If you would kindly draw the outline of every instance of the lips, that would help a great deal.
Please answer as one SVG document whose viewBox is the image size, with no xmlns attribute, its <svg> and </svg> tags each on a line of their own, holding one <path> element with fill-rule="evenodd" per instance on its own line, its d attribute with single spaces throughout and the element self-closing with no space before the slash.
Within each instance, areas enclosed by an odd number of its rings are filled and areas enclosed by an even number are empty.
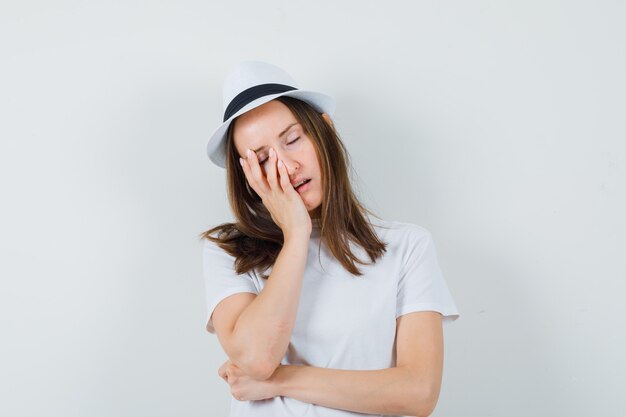
<svg viewBox="0 0 626 417">
<path fill-rule="evenodd" d="M 304 184 L 310 181 L 310 179 L 302 178 L 292 182 L 292 186 L 295 188 Z"/>
<path fill-rule="evenodd" d="M 299 186 L 295 188 L 294 189 L 300 194 L 305 192 L 309 189 L 309 185 L 311 181 L 312 180 L 307 180 Z"/>
</svg>

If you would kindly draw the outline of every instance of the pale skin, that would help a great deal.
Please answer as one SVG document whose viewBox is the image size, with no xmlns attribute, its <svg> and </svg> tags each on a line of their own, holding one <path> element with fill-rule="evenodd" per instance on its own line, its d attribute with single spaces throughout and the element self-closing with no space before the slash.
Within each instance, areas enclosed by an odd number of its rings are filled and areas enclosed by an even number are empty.
<svg viewBox="0 0 626 417">
<path fill-rule="evenodd" d="M 438 400 L 442 380 L 443 362 L 443 334 L 441 313 L 432 311 L 421 311 L 402 315 L 396 319 L 396 366 L 391 368 L 365 371 L 343 370 L 308 366 L 284 365 L 280 364 L 266 380 L 255 379 L 246 374 L 229 359 L 219 368 L 218 373 L 230 387 L 232 396 L 241 401 L 251 401 L 283 396 L 318 405 L 369 414 L 394 414 L 424 417 L 431 414 Z M 243 115 L 236 128 L 235 143 L 238 152 L 245 160 L 244 171 L 247 177 L 253 172 L 260 173 L 276 178 L 287 174 L 292 181 L 303 176 L 318 181 L 311 181 L 311 188 L 300 196 L 311 218 L 318 217 L 322 198 L 321 171 L 314 149 L 299 124 L 295 125 L 280 138 L 277 134 L 289 125 L 297 121 L 285 105 L 277 101 L 271 101 Z M 253 153 L 248 156 L 247 149 L 255 149 L 263 145 L 267 147 L 258 154 Z M 283 174 L 275 166 L 279 160 L 283 161 Z M 329 116 L 323 113 L 324 119 L 332 125 Z M 284 223 L 289 223 L 289 215 L 284 215 Z M 273 151 L 273 157 L 268 159 L 270 147 Z M 293 142 L 294 137 L 300 137 L 300 142 Z"/>
<path fill-rule="evenodd" d="M 280 365 L 268 380 L 256 380 L 246 375 L 228 359 L 219 369 L 218 373 L 230 386 L 232 395 L 239 400 L 258 400 L 282 396 L 290 397 L 303 402 L 368 414 L 392 414 L 422 416 L 427 416 L 431 414 L 438 400 L 441 385 L 443 362 L 443 349 L 442 318 L 439 312 L 421 311 L 402 315 L 397 320 L 396 339 L 397 366 L 387 369 L 363 371 L 342 370 L 307 366 Z"/>
</svg>

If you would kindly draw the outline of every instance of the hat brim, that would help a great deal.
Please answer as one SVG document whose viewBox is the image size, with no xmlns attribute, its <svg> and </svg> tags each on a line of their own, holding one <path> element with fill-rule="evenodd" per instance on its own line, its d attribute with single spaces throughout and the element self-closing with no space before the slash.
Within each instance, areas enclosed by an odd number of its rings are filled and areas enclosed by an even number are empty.
<svg viewBox="0 0 626 417">
<path fill-rule="evenodd" d="M 234 114 L 227 120 L 220 125 L 211 135 L 207 144 L 206 150 L 209 158 L 213 163 L 223 168 L 226 168 L 226 133 L 231 122 L 240 115 L 250 110 L 281 96 L 287 96 L 299 99 L 308 103 L 321 113 L 326 113 L 330 116 L 333 116 L 336 105 L 336 101 L 332 96 L 319 92 L 307 90 L 291 90 L 289 91 L 261 97 L 249 103 Z"/>
</svg>

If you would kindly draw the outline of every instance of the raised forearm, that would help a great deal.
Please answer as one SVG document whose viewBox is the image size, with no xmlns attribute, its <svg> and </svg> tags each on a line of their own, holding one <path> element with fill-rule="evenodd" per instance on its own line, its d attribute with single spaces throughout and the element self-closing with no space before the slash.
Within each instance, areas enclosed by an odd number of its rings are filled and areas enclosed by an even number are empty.
<svg viewBox="0 0 626 417">
<path fill-rule="evenodd" d="M 429 409 L 429 400 L 428 393 L 408 369 L 401 367 L 396 367 L 378 370 L 357 371 L 353 370 L 341 370 L 307 366 L 281 365 L 276 371 L 272 378 L 276 385 L 277 395 L 290 397 L 307 403 L 362 413 L 390 415 L 421 415 L 421 410 Z"/>
<path fill-rule="evenodd" d="M 275 262 L 268 280 L 263 290 L 246 308 L 239 317 L 233 330 L 233 336 L 234 342 L 240 352 L 240 356 L 234 361 L 243 365 L 241 369 L 257 369 L 257 379 L 269 378 L 279 364 L 287 349 L 295 321 L 300 295 L 304 270 L 308 253 L 309 236 L 298 236 L 286 240 Z"/>
</svg>

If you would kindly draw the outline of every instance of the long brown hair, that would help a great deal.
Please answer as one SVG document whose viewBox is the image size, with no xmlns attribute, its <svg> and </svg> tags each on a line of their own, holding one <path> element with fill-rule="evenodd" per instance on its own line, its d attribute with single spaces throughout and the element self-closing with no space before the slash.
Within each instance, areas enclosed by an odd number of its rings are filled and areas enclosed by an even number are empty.
<svg viewBox="0 0 626 417">
<path fill-rule="evenodd" d="M 320 237 L 335 257 L 348 272 L 358 276 L 363 275 L 354 263 L 366 264 L 352 253 L 349 243 L 350 240 L 361 246 L 373 262 L 385 252 L 387 243 L 380 240 L 366 216 L 368 213 L 376 217 L 373 212 L 360 203 L 352 189 L 348 173 L 349 155 L 336 130 L 309 103 L 287 96 L 282 96 L 275 99 L 285 104 L 300 123 L 315 147 L 322 174 L 323 195 L 320 224 Z M 228 128 L 226 140 L 226 166 L 228 197 L 236 222 L 221 224 L 201 233 L 200 239 L 208 239 L 236 258 L 234 267 L 237 274 L 243 274 L 253 269 L 263 271 L 273 265 L 284 243 L 282 230 L 275 224 L 260 197 L 248 184 L 245 175 L 238 161 L 239 156 L 235 147 L 233 137 L 235 118 Z M 261 275 L 265 280 L 269 276 Z M 212 236 L 216 231 L 218 236 Z"/>
</svg>

